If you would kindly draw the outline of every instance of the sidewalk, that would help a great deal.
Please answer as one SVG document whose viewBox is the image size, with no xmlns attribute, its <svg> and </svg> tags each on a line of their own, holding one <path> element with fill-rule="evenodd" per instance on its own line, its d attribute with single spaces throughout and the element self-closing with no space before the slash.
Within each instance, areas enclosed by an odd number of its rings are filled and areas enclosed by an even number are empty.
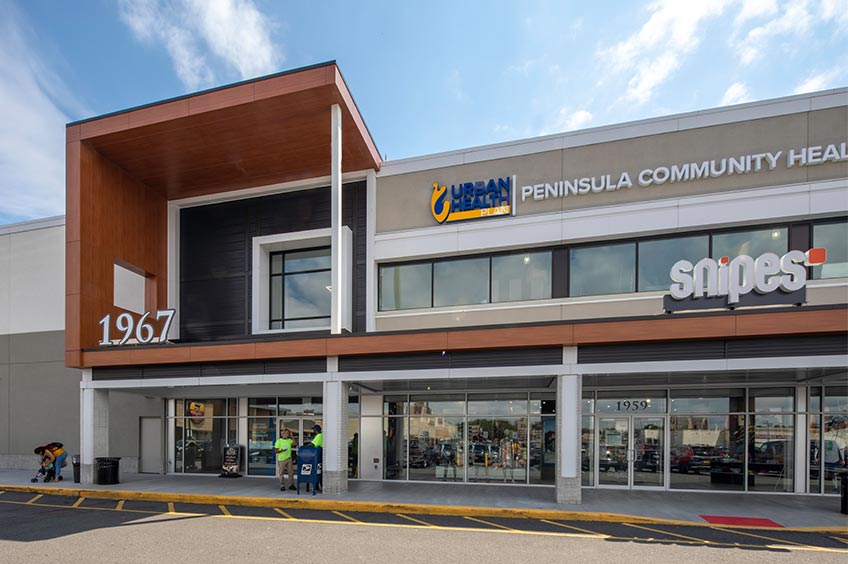
<svg viewBox="0 0 848 564">
<path fill-rule="evenodd" d="M 70 480 L 57 483 L 30 483 L 33 472 L 22 470 L 0 470 L 0 489 L 35 487 L 51 489 L 94 490 L 106 497 L 130 496 L 140 498 L 158 494 L 164 499 L 171 495 L 197 503 L 222 503 L 221 497 L 232 498 L 225 503 L 253 505 L 267 503 L 271 505 L 294 504 L 301 506 L 345 506 L 354 503 L 365 511 L 396 511 L 399 505 L 416 506 L 427 512 L 452 511 L 456 508 L 491 508 L 502 511 L 531 512 L 562 512 L 557 518 L 576 520 L 626 520 L 635 518 L 677 521 L 704 524 L 702 515 L 768 519 L 789 528 L 848 527 L 848 517 L 839 513 L 840 501 L 838 497 L 762 494 L 628 491 L 584 489 L 582 505 L 559 505 L 554 502 L 554 489 L 549 487 L 350 481 L 348 493 L 308 495 L 303 488 L 299 496 L 292 492 L 281 492 L 275 479 L 251 477 L 221 480 L 215 476 L 196 476 L 133 474 L 122 476 L 122 483 L 110 486 L 72 484 Z"/>
</svg>

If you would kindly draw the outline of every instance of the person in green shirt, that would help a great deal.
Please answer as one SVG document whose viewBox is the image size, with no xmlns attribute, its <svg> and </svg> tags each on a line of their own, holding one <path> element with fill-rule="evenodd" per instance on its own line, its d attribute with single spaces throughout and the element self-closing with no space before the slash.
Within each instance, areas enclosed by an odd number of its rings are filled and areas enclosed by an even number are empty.
<svg viewBox="0 0 848 564">
<path fill-rule="evenodd" d="M 292 463 L 292 456 L 293 448 L 297 446 L 296 441 L 292 439 L 290 431 L 285 428 L 281 430 L 281 437 L 275 442 L 274 451 L 277 456 L 277 468 L 281 491 L 286 491 L 287 489 L 294 490 L 294 475 Z M 289 476 L 291 480 L 291 485 L 288 484 Z"/>
<path fill-rule="evenodd" d="M 320 425 L 315 424 L 312 429 L 315 433 L 311 441 L 314 446 L 323 448 L 323 436 Z"/>
</svg>

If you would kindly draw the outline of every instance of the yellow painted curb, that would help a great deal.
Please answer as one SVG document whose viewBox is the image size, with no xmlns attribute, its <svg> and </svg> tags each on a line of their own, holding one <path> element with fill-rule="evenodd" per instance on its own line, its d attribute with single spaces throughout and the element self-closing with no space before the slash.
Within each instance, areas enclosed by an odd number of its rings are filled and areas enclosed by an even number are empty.
<svg viewBox="0 0 848 564">
<path fill-rule="evenodd" d="M 258 507 L 371 512 L 376 513 L 407 513 L 425 515 L 520 518 L 571 521 L 579 521 L 711 527 L 715 524 L 601 512 L 589 512 L 520 508 L 504 508 L 473 506 L 453 506 L 443 505 L 337 500 L 315 498 L 310 494 L 303 498 L 290 499 L 284 498 L 233 496 L 116 490 L 99 490 L 56 487 L 0 485 L 0 490 L 9 491 L 104 499 L 187 503 L 209 505 L 222 505 Z M 848 527 L 816 527 L 788 528 L 754 527 L 721 525 L 727 528 L 848 534 Z"/>
</svg>

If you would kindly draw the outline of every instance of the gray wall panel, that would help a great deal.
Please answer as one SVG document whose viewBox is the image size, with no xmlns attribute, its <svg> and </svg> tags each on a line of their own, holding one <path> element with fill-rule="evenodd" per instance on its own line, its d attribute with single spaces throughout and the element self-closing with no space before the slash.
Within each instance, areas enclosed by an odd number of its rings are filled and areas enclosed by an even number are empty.
<svg viewBox="0 0 848 564">
<path fill-rule="evenodd" d="M 51 361 L 64 363 L 64 331 L 53 331 L 51 332 L 44 332 L 17 334 L 10 335 L 10 363 L 50 362 Z"/>
<path fill-rule="evenodd" d="M 112 390 L 109 394 L 110 416 L 109 452 L 111 456 L 126 457 L 139 457 L 139 417 L 145 416 L 164 417 L 164 400 L 160 398 L 149 398 L 145 396 Z"/>
<path fill-rule="evenodd" d="M 63 362 L 45 362 L 41 363 L 10 364 L 10 395 L 11 399 L 9 411 L 12 424 L 9 449 L 13 455 L 31 453 L 34 447 L 52 441 L 62 441 L 71 453 L 79 453 L 79 393 L 80 370 L 66 368 Z"/>
<path fill-rule="evenodd" d="M 0 335 L 0 365 L 9 363 L 10 350 L 9 349 L 10 335 Z"/>
<path fill-rule="evenodd" d="M 9 453 L 11 418 L 9 407 L 10 407 L 10 389 L 9 366 L 6 364 L 0 364 L 0 454 Z"/>
</svg>

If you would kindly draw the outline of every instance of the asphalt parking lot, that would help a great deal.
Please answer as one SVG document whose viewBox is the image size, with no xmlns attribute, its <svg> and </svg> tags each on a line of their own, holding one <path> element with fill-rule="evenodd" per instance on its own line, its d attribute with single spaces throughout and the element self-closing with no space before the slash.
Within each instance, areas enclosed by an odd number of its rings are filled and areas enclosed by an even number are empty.
<svg viewBox="0 0 848 564">
<path fill-rule="evenodd" d="M 28 522 L 37 522 L 45 511 L 55 515 L 57 511 L 78 512 L 73 519 L 61 521 L 76 522 L 80 528 L 87 523 L 100 527 L 100 521 L 122 521 L 139 517 L 161 515 L 193 517 L 208 516 L 224 519 L 240 519 L 331 524 L 342 526 L 414 528 L 443 530 L 474 531 L 502 534 L 577 537 L 605 542 L 700 546 L 765 551 L 811 551 L 848 554 L 848 529 L 837 532 L 774 528 L 745 528 L 711 525 L 638 523 L 478 516 L 354 511 L 319 509 L 222 505 L 158 501 L 122 500 L 68 496 L 17 491 L 0 491 L 0 528 L 6 531 L 7 539 L 17 534 L 26 535 L 36 534 Z M 65 525 L 71 527 L 66 534 L 75 532 L 75 526 Z M 52 531 L 53 536 L 60 535 L 62 531 Z"/>
</svg>

